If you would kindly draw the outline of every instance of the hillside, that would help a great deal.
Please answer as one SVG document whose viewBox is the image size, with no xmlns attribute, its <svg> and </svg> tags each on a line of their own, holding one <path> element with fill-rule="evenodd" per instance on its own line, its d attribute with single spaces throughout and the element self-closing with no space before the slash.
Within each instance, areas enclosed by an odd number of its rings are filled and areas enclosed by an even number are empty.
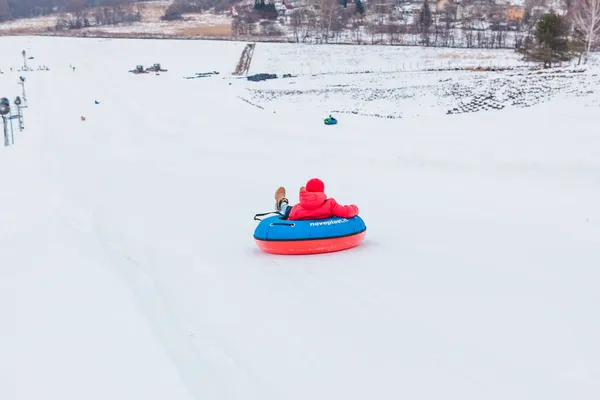
<svg viewBox="0 0 600 400">
<path fill-rule="evenodd" d="M 506 48 L 520 47 L 531 28 L 540 16 L 550 11 L 566 12 L 566 6 L 559 1 L 548 0 L 504 1 L 487 2 L 475 0 L 428 2 L 427 24 L 423 25 L 421 17 L 425 0 L 413 0 L 379 3 L 359 0 L 339 3 L 333 0 L 317 2 L 298 1 L 266 3 L 257 8 L 251 0 L 217 2 L 206 0 L 157 0 L 111 7 L 96 7 L 82 8 L 75 12 L 61 12 L 38 18 L 22 19 L 0 23 L 0 35 L 21 35 L 25 34 L 100 37 L 173 38 L 207 38 L 233 40 L 317 43 L 378 44 L 445 47 Z M 120 15 L 116 19 L 106 15 Z"/>
<path fill-rule="evenodd" d="M 229 37 L 231 32 L 231 20 L 227 16 L 212 13 L 194 14 L 186 15 L 185 21 L 160 21 L 172 0 L 159 0 L 134 4 L 126 7 L 133 13 L 139 13 L 141 21 L 133 23 L 123 23 L 115 25 L 92 26 L 80 29 L 57 29 L 57 25 L 63 25 L 65 20 L 68 21 L 87 18 L 85 15 L 77 16 L 67 13 L 51 14 L 47 16 L 36 18 L 26 18 L 0 23 L 0 34 L 8 35 L 23 34 L 34 34 L 76 36 L 93 36 L 138 37 L 136 36 L 181 37 L 210 36 Z M 91 17 L 98 8 L 91 8 L 87 12 Z M 89 19 L 93 22 L 93 17 Z"/>
<path fill-rule="evenodd" d="M 0 399 L 5 400 L 213 400 L 448 399 L 475 400 L 597 400 L 600 396 L 600 323 L 596 315 L 600 274 L 600 136 L 597 128 L 600 87 L 598 67 L 535 70 L 506 51 L 258 43 L 250 71 L 280 74 L 279 78 L 258 82 L 231 75 L 245 46 L 239 42 L 95 39 L 44 37 L 2 37 L 0 95 L 10 101 L 23 94 L 20 77 L 25 78 L 24 131 L 14 119 L 8 145 L 0 148 L 0 315 Z M 275 188 L 285 185 L 292 204 L 298 202 L 298 188 L 312 177 L 322 178 L 327 195 L 344 204 L 356 204 L 367 226 L 365 242 L 350 251 L 310 256 L 275 256 L 260 251 L 254 240 L 255 214 L 273 210 Z M 167 72 L 140 74 L 127 72 L 137 64 L 160 61 Z M 476 68 L 491 59 L 506 60 L 503 71 Z M 402 59 L 413 68 L 403 73 L 382 71 Z M 433 70 L 430 66 L 452 59 L 457 70 Z M 21 70 L 23 48 L 33 57 L 27 70 Z M 340 123 L 326 127 L 322 119 L 332 112 Z"/>
</svg>

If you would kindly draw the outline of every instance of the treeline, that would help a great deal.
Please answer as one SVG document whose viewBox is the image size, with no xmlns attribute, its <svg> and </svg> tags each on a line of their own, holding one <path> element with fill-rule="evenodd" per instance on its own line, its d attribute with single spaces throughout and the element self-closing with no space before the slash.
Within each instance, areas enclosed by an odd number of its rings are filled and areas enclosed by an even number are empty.
<svg viewBox="0 0 600 400">
<path fill-rule="evenodd" d="M 78 12 L 98 6 L 114 8 L 133 4 L 135 0 L 0 0 L 0 22 L 20 18 L 36 17 L 47 15 L 54 13 L 71 12 Z M 135 2 L 144 1 L 145 0 L 139 0 Z"/>
<path fill-rule="evenodd" d="M 139 4 L 135 4 L 131 1 L 119 4 L 114 4 L 118 1 L 112 0 L 113 5 L 104 4 L 100 4 L 93 6 L 82 6 L 83 1 L 78 5 L 71 5 L 57 22 L 56 27 L 57 30 L 69 30 L 86 28 L 94 26 L 98 26 L 124 24 L 130 24 L 141 21 L 142 15 L 142 10 Z"/>
<path fill-rule="evenodd" d="M 356 0 L 350 4 L 345 0 L 315 0 L 310 7 L 304 7 L 278 12 L 269 0 L 256 0 L 253 9 L 246 9 L 232 19 L 232 29 L 234 36 L 255 35 L 276 35 L 282 29 L 273 29 L 272 25 L 286 25 L 295 42 L 334 43 L 341 41 L 358 43 L 457 47 L 461 46 L 486 48 L 518 47 L 534 21 L 527 18 L 517 21 L 509 21 L 506 10 L 492 4 L 484 9 L 467 9 L 459 16 L 457 4 L 449 1 L 443 9 L 436 10 L 436 2 L 432 0 L 420 0 L 420 7 L 415 9 L 416 2 L 412 3 L 413 9 L 408 13 L 398 7 L 392 2 L 363 2 Z"/>
<path fill-rule="evenodd" d="M 308 43 L 335 43 L 340 42 L 441 47 L 496 48 L 521 48 L 530 40 L 540 15 L 532 13 L 532 1 L 525 1 L 528 5 L 522 8 L 522 14 L 517 18 L 510 17 L 507 6 L 497 5 L 493 2 L 483 3 L 472 0 L 462 0 L 460 12 L 457 2 L 449 1 L 442 7 L 436 7 L 436 0 L 421 0 L 413 1 L 409 9 L 400 8 L 392 1 L 371 1 L 363 3 L 359 0 L 350 3 L 345 0 L 314 0 L 311 7 L 302 7 L 277 12 L 270 0 L 256 0 L 253 8 L 242 8 L 232 21 L 232 36 L 282 36 L 290 33 L 294 41 Z M 600 8 L 600 0 L 585 0 L 598 3 Z"/>
<path fill-rule="evenodd" d="M 220 12 L 226 10 L 231 5 L 239 2 L 239 0 L 174 0 L 172 4 L 167 8 L 164 14 L 161 18 L 163 20 L 182 20 L 184 14 L 193 13 L 201 13 L 212 9 L 216 12 Z"/>
</svg>

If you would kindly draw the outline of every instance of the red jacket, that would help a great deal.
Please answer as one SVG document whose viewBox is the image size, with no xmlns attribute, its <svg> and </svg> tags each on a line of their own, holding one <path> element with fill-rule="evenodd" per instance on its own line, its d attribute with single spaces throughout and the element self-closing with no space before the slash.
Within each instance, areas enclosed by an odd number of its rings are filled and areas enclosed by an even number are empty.
<svg viewBox="0 0 600 400">
<path fill-rule="evenodd" d="M 341 205 L 337 203 L 335 199 L 331 198 L 328 199 L 324 192 L 311 192 L 304 190 L 300 192 L 300 202 L 292 207 L 288 220 L 295 220 L 318 219 L 325 219 L 334 216 L 344 218 L 354 218 L 359 212 L 357 205 Z"/>
</svg>

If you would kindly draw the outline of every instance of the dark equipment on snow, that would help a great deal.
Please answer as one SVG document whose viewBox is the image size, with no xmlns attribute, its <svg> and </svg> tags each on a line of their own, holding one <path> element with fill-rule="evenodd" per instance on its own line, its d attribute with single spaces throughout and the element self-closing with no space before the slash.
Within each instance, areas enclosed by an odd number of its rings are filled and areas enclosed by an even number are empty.
<svg viewBox="0 0 600 400">
<path fill-rule="evenodd" d="M 195 76 L 193 76 L 183 77 L 186 79 L 195 79 L 208 77 L 216 75 L 220 74 L 219 73 L 218 71 L 211 71 L 213 72 L 208 72 L 196 73 Z"/>
<path fill-rule="evenodd" d="M 271 79 L 276 79 L 279 77 L 275 74 L 263 73 L 258 73 L 260 74 L 255 74 L 247 77 L 248 80 L 256 82 Z M 293 75 L 289 74 L 284 74 L 283 73 L 282 78 L 290 78 L 294 77 Z"/>
<path fill-rule="evenodd" d="M 136 74 L 144 74 L 149 72 L 144 69 L 143 65 L 137 65 L 135 69 L 133 70 L 127 71 Z"/>
<path fill-rule="evenodd" d="M 161 64 L 160 63 L 156 63 L 151 67 L 147 68 L 146 71 L 151 72 L 167 72 L 167 70 L 161 68 Z"/>
<path fill-rule="evenodd" d="M 266 80 L 271 79 L 277 79 L 277 75 L 275 74 L 261 73 L 253 75 L 247 77 L 247 80 L 257 82 Z"/>
</svg>

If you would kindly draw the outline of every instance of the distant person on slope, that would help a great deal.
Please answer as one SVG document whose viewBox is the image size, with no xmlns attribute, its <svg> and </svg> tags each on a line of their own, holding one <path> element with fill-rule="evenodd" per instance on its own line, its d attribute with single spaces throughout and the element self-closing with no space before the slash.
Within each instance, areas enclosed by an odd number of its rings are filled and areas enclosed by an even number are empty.
<svg viewBox="0 0 600 400">
<path fill-rule="evenodd" d="M 352 218 L 358 215 L 360 209 L 355 205 L 340 205 L 334 198 L 328 198 L 324 191 L 324 184 L 319 178 L 313 178 L 308 181 L 305 187 L 301 187 L 299 194 L 300 202 L 293 206 L 289 206 L 289 202 L 286 197 L 286 191 L 284 187 L 278 188 L 275 194 L 276 206 L 276 210 L 282 213 L 286 219 L 293 220 L 326 219 L 334 216 L 342 218 Z"/>
</svg>

